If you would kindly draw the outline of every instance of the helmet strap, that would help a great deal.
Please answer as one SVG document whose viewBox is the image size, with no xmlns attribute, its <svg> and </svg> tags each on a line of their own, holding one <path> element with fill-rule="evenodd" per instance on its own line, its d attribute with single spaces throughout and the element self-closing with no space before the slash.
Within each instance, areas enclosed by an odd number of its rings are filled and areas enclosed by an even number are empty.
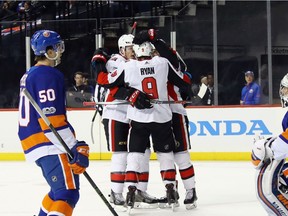
<svg viewBox="0 0 288 216">
<path fill-rule="evenodd" d="M 46 53 L 44 54 L 47 59 L 53 61 L 54 61 L 54 67 L 58 65 L 60 63 L 59 58 L 59 52 L 58 51 L 54 53 L 56 53 L 56 56 L 52 58 L 47 55 L 49 54 Z"/>
<path fill-rule="evenodd" d="M 125 57 L 125 48 L 121 47 L 119 50 L 120 55 L 124 57 Z"/>
</svg>

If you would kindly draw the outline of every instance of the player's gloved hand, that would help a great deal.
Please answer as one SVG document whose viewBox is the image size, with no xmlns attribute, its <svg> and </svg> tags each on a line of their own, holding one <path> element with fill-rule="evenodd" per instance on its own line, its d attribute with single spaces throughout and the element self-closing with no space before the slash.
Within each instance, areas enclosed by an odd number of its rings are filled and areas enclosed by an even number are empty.
<svg viewBox="0 0 288 216">
<path fill-rule="evenodd" d="M 106 50 L 103 48 L 100 48 L 96 49 L 91 60 L 91 62 L 105 62 L 105 64 L 110 57 Z"/>
<path fill-rule="evenodd" d="M 255 169 L 260 169 L 264 164 L 269 163 L 270 163 L 272 159 L 274 154 L 272 149 L 271 148 L 272 143 L 278 138 L 276 137 L 271 137 L 266 139 L 261 138 L 263 139 L 256 140 L 252 148 L 251 158 L 252 162 L 255 167 Z"/>
<path fill-rule="evenodd" d="M 98 48 L 94 53 L 94 54 L 91 60 L 91 66 L 95 76 L 97 79 L 97 75 L 102 71 L 106 72 L 107 70 L 105 66 L 107 61 L 108 61 L 110 57 L 109 55 L 104 48 Z"/>
<path fill-rule="evenodd" d="M 71 150 L 73 154 L 73 159 L 69 162 L 69 166 L 70 166 L 74 174 L 82 174 L 86 169 L 89 165 L 89 146 L 83 141 L 78 141 L 73 147 Z"/>
<path fill-rule="evenodd" d="M 138 109 L 149 109 L 153 107 L 153 106 L 150 102 L 148 95 L 136 89 L 130 89 L 133 90 L 131 94 L 128 99 L 132 106 L 134 106 Z"/>
<path fill-rule="evenodd" d="M 136 44 L 141 44 L 147 41 L 153 42 L 156 38 L 156 33 L 155 29 L 151 29 L 147 30 L 143 30 L 141 31 L 137 34 L 135 36 L 133 40 L 133 43 Z"/>
</svg>

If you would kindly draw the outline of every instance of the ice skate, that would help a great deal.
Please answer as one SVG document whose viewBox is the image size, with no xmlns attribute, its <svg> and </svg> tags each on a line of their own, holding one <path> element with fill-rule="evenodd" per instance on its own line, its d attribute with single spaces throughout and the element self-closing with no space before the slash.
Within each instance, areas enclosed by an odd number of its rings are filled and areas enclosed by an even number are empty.
<svg viewBox="0 0 288 216">
<path fill-rule="evenodd" d="M 193 189 L 186 190 L 186 194 L 184 202 L 185 205 L 187 210 L 195 209 L 197 206 L 197 202 L 196 204 L 197 198 L 196 192 L 195 188 L 191 188 Z"/>
<path fill-rule="evenodd" d="M 171 208 L 172 206 L 168 204 L 167 196 L 168 195 L 164 196 L 158 199 L 158 204 L 159 208 Z M 174 202 L 174 207 L 179 207 L 180 205 L 178 201 L 179 199 L 179 195 L 177 191 L 175 191 L 176 193 L 177 202 L 175 204 Z"/>
<path fill-rule="evenodd" d="M 122 193 L 115 193 L 112 189 L 111 192 L 109 196 L 110 196 L 110 200 L 109 201 L 115 205 L 119 206 L 122 205 L 122 207 L 125 203 L 124 197 L 123 197 Z"/>
<path fill-rule="evenodd" d="M 109 194 L 110 200 L 109 198 L 110 203 L 114 204 L 114 208 L 120 211 L 126 211 L 127 209 L 124 204 L 125 204 L 125 200 L 122 194 L 123 193 L 115 193 L 112 189 L 110 195 Z"/>
<path fill-rule="evenodd" d="M 135 186 L 130 186 L 129 185 L 127 194 L 126 198 L 126 202 L 125 205 L 127 206 L 128 210 L 128 214 L 130 214 L 132 208 L 134 208 L 135 198 L 135 193 L 137 189 Z"/>
<path fill-rule="evenodd" d="M 159 207 L 162 208 L 172 208 L 173 212 L 177 206 L 178 208 L 179 206 L 179 201 L 178 203 L 179 197 L 178 191 L 174 190 L 174 186 L 171 182 L 170 184 L 166 184 L 166 186 L 165 186 L 167 190 L 166 191 L 166 196 L 159 199 L 158 198 Z"/>
<path fill-rule="evenodd" d="M 137 190 L 135 196 L 135 203 L 134 207 L 137 208 L 158 208 L 158 200 L 157 198 L 150 195 L 146 192 L 139 190 Z"/>
</svg>

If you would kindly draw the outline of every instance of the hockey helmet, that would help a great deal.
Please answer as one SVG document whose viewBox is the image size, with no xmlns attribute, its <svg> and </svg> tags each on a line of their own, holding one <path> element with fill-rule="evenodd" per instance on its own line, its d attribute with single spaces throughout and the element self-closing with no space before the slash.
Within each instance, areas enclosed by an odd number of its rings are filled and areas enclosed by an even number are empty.
<svg viewBox="0 0 288 216">
<path fill-rule="evenodd" d="M 144 57 L 142 56 L 150 57 L 152 53 L 153 49 L 150 42 L 145 42 L 140 45 L 136 47 L 135 46 L 134 52 L 135 50 L 136 57 Z"/>
<path fill-rule="evenodd" d="M 135 45 L 133 43 L 134 36 L 131 34 L 125 34 L 121 36 L 118 40 L 118 45 L 119 51 L 121 48 L 125 48 L 127 46 L 131 46 Z"/>
<path fill-rule="evenodd" d="M 288 107 L 288 72 L 282 79 L 280 83 L 279 94 L 281 100 L 281 104 L 283 108 Z"/>
<path fill-rule="evenodd" d="M 61 38 L 59 34 L 53 31 L 49 30 L 39 30 L 34 33 L 31 39 L 31 47 L 34 52 L 35 55 L 38 56 L 42 56 L 46 54 L 47 48 L 51 46 L 55 52 L 59 52 L 62 53 L 65 51 L 65 47 L 64 42 Z"/>
</svg>

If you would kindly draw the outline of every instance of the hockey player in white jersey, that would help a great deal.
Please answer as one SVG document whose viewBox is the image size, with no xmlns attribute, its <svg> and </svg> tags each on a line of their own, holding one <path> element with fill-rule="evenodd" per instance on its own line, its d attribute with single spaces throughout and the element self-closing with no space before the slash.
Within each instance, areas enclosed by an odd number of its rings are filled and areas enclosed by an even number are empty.
<svg viewBox="0 0 288 216">
<path fill-rule="evenodd" d="M 19 122 L 19 128 L 18 135 L 21 141 L 22 147 L 27 161 L 34 162 L 41 168 L 42 173 L 50 188 L 48 193 L 44 196 L 38 216 L 45 216 L 49 215 L 58 216 L 71 216 L 76 205 L 79 199 L 79 174 L 83 173 L 89 164 L 89 146 L 83 141 L 77 141 L 74 130 L 68 121 L 66 114 L 65 91 L 65 85 L 64 76 L 60 71 L 55 68 L 61 61 L 61 56 L 65 49 L 64 42 L 58 33 L 48 30 L 39 30 L 34 33 L 31 39 L 31 47 L 34 51 L 36 64 L 29 69 L 22 77 L 20 83 Z M 47 117 L 67 145 L 71 150 L 73 154 L 73 160 L 69 161 L 68 155 L 61 144 L 45 123 L 45 122 L 29 102 L 29 101 L 22 91 L 23 87 L 27 90 Z"/>
<path fill-rule="evenodd" d="M 129 127 L 129 120 L 127 117 L 127 109 L 128 105 L 108 105 L 104 107 L 102 117 L 108 146 L 108 150 L 112 151 L 111 168 L 111 187 L 110 202 L 112 202 L 116 205 L 124 205 L 125 201 L 122 194 L 123 192 L 127 159 L 127 143 Z M 99 53 L 93 57 L 94 61 L 98 61 L 96 64 L 106 63 L 106 65 L 107 72 L 100 71 L 97 75 L 97 84 L 106 84 L 107 77 L 107 73 L 114 74 L 121 64 L 135 58 L 135 54 L 133 48 L 133 40 L 134 36 L 130 34 L 123 34 L 118 41 L 119 54 L 115 54 L 106 62 L 106 56 Z M 158 198 L 151 196 L 147 193 L 147 187 L 149 175 L 149 168 L 150 150 L 148 147 L 145 153 L 145 158 L 139 171 L 141 180 L 139 184 L 139 187 L 136 193 L 136 201 L 141 202 L 148 203 L 150 208 L 155 205 L 158 206 Z M 122 99 L 124 93 L 125 97 L 130 97 L 136 90 L 127 88 L 123 86 L 116 86 L 112 88 L 109 88 L 106 94 L 106 101 L 113 101 L 118 99 Z M 135 98 L 135 106 L 139 109 L 149 108 L 150 104 L 146 95 L 142 93 L 142 94 Z"/>
<path fill-rule="evenodd" d="M 282 121 L 282 125 L 283 131 L 280 135 L 276 137 L 272 137 L 265 139 L 263 138 L 256 141 L 253 146 L 251 155 L 252 161 L 256 169 L 256 187 L 257 197 L 260 202 L 265 209 L 268 215 L 288 215 L 288 166 L 287 161 L 285 164 L 286 159 L 288 156 L 288 113 L 287 111 Z M 283 108 L 288 107 L 288 74 L 286 74 L 281 81 L 280 86 L 279 93 L 282 105 Z"/>
<path fill-rule="evenodd" d="M 171 104 L 170 106 L 172 113 L 172 122 L 173 132 L 176 142 L 176 144 L 173 150 L 174 154 L 175 163 L 177 164 L 179 171 L 186 193 L 184 201 L 185 206 L 189 210 L 194 208 L 198 205 L 196 203 L 197 197 L 195 187 L 195 176 L 194 167 L 190 160 L 189 148 L 191 148 L 188 129 L 189 125 L 189 121 L 187 116 L 187 112 L 182 104 Z M 171 63 L 175 69 L 180 70 L 179 60 L 176 54 L 176 51 L 170 47 L 162 40 L 156 37 L 154 29 L 144 30 L 140 32 L 134 38 L 133 42 L 140 43 L 146 40 L 149 40 L 157 46 L 153 47 L 153 55 L 157 55 L 166 57 Z M 169 100 L 175 101 L 182 100 L 180 93 L 179 88 L 175 86 L 170 82 L 168 82 L 168 88 Z M 166 196 L 159 199 L 159 204 L 160 208 L 166 207 L 167 200 Z M 159 49 L 157 51 L 156 47 Z"/>
<path fill-rule="evenodd" d="M 190 155 L 189 150 L 191 147 L 189 136 L 189 132 L 188 128 L 189 126 L 189 122 L 186 110 L 182 104 L 171 104 L 170 106 L 172 113 L 172 124 L 173 132 L 175 139 L 176 143 L 173 149 L 174 155 L 174 160 L 178 167 L 180 176 L 182 180 L 186 193 L 184 201 L 187 210 L 193 209 L 197 206 L 196 202 L 197 198 L 195 186 L 195 174 L 194 167 L 190 160 Z M 170 82 L 168 82 L 168 89 L 169 99 L 172 101 L 177 101 L 182 100 L 180 95 L 179 88 L 175 86 Z M 160 200 L 160 205 L 166 202 L 166 198 Z"/>
</svg>

